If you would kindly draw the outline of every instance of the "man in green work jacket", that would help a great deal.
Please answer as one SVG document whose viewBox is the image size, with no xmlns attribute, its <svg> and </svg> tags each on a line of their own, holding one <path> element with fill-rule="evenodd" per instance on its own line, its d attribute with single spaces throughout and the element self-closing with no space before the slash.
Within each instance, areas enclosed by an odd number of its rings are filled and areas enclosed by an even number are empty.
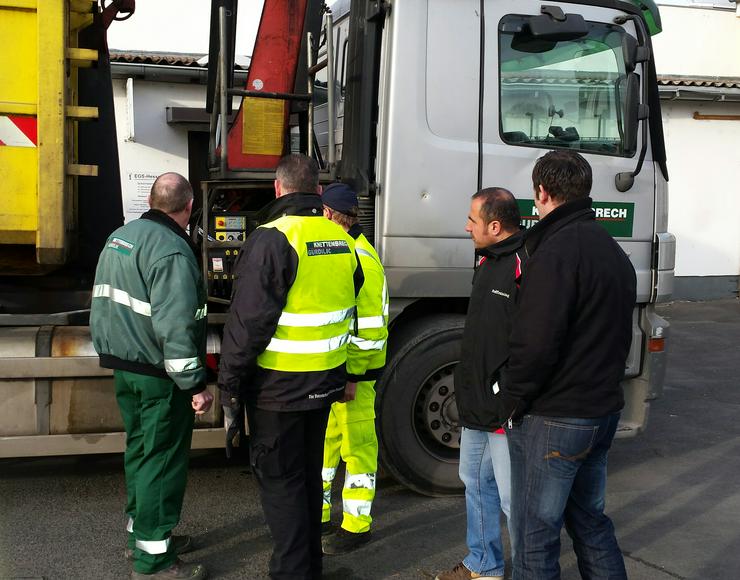
<svg viewBox="0 0 740 580">
<path fill-rule="evenodd" d="M 176 555 L 191 548 L 189 536 L 171 536 L 171 530 L 178 524 L 186 483 L 188 460 L 195 414 L 203 414 L 210 408 L 213 398 L 206 388 L 205 354 L 206 322 L 205 296 L 197 250 L 185 232 L 192 211 L 193 191 L 187 180 L 176 173 L 165 173 L 154 182 L 149 199 L 150 211 L 111 233 L 100 256 L 94 284 L 90 320 L 91 334 L 102 367 L 114 369 L 116 395 L 127 435 L 125 462 L 129 542 L 126 555 L 134 560 L 132 578 L 174 578 L 203 579 L 207 575 L 204 565 L 181 562 Z"/>
</svg>

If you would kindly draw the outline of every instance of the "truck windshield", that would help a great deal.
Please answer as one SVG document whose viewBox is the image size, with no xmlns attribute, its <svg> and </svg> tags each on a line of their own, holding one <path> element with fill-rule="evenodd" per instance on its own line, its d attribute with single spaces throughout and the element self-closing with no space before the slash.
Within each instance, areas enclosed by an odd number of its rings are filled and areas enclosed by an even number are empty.
<svg viewBox="0 0 740 580">
<path fill-rule="evenodd" d="M 503 18 L 499 26 L 500 92 L 500 129 L 503 142 L 515 145 L 554 148 L 568 148 L 617 156 L 630 156 L 635 152 L 626 150 L 622 125 L 626 74 L 622 50 L 623 29 L 611 24 L 588 22 L 589 34 L 575 40 L 557 41 L 544 40 L 527 35 L 526 16 L 509 15 Z"/>
</svg>

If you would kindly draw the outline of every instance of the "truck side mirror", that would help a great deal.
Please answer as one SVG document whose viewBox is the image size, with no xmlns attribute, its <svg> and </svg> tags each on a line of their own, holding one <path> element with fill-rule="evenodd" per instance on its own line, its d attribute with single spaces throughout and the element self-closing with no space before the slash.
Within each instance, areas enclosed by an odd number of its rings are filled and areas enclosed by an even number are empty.
<svg viewBox="0 0 740 580">
<path fill-rule="evenodd" d="M 624 34 L 622 37 L 622 51 L 627 73 L 634 72 L 637 64 L 647 61 L 649 58 L 650 53 L 648 47 L 640 45 L 636 39 L 629 34 Z"/>
<path fill-rule="evenodd" d="M 626 72 L 630 73 L 634 71 L 636 67 L 637 40 L 632 36 L 628 34 L 624 34 L 622 37 L 622 47 L 623 59 L 625 64 Z"/>
<path fill-rule="evenodd" d="M 636 151 L 639 122 L 640 96 L 640 76 L 631 71 L 626 78 L 625 103 L 624 128 L 624 142 L 625 152 L 632 153 Z"/>
</svg>

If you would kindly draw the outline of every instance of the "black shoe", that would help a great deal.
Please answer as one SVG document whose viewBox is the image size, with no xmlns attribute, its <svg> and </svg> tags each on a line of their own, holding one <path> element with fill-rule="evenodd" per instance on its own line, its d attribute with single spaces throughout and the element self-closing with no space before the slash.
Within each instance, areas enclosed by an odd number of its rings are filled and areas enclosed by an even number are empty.
<svg viewBox="0 0 740 580">
<path fill-rule="evenodd" d="M 331 555 L 347 553 L 356 549 L 370 541 L 371 537 L 371 532 L 353 533 L 339 527 L 336 533 L 322 539 L 322 545 L 323 553 Z"/>
<path fill-rule="evenodd" d="M 188 535 L 173 535 L 171 538 L 171 544 L 176 555 L 187 553 L 193 549 L 192 537 Z M 134 554 L 134 550 L 126 547 L 125 554 L 126 559 L 130 561 L 133 560 Z"/>
</svg>

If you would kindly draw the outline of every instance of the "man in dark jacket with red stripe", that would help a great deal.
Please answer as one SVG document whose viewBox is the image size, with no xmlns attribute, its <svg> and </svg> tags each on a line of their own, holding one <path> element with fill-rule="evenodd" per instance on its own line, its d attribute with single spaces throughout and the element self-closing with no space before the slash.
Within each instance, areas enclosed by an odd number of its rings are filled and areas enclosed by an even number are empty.
<svg viewBox="0 0 740 580">
<path fill-rule="evenodd" d="M 592 171 L 586 159 L 572 151 L 551 151 L 538 160 L 533 171 L 535 202 L 541 220 L 527 232 L 525 248 L 529 257 L 521 286 L 517 315 L 510 340 L 510 358 L 499 385 L 515 407 L 507 432 L 511 457 L 512 479 L 512 530 L 515 544 L 514 573 L 515 580 L 553 580 L 559 578 L 560 533 L 563 522 L 573 542 L 582 578 L 626 579 L 624 564 L 611 521 L 604 513 L 607 455 L 624 403 L 621 383 L 631 342 L 633 313 L 636 297 L 636 276 L 631 263 L 619 245 L 596 220 L 591 204 Z"/>
<path fill-rule="evenodd" d="M 459 475 L 466 489 L 467 535 L 468 555 L 452 569 L 438 575 L 435 580 L 465 580 L 474 578 L 500 580 L 504 577 L 504 555 L 500 525 L 501 510 L 509 517 L 510 491 L 510 464 L 506 436 L 499 428 L 509 416 L 511 410 L 502 404 L 498 382 L 499 374 L 508 357 L 508 341 L 515 304 L 518 280 L 521 274 L 523 234 L 520 230 L 520 213 L 514 196 L 506 189 L 494 187 L 481 190 L 473 196 L 466 229 L 470 234 L 480 258 L 474 277 L 462 343 L 462 359 L 455 372 L 455 393 L 461 427 Z"/>
</svg>

